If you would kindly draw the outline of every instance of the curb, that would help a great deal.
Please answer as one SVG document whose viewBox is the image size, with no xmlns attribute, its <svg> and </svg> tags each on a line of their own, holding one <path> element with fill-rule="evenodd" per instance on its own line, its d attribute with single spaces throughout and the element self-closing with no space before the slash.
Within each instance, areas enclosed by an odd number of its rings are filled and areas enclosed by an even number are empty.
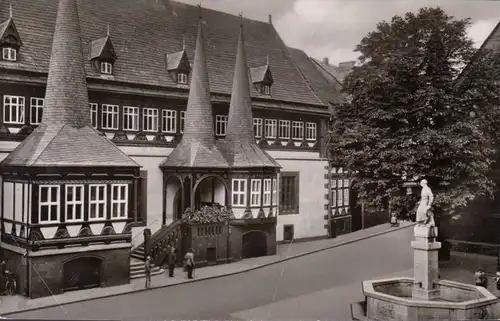
<svg viewBox="0 0 500 321">
<path fill-rule="evenodd" d="M 417 223 L 412 223 L 406 226 L 401 226 L 359 237 L 352 240 L 348 240 L 322 248 L 302 253 L 287 257 L 274 261 L 236 271 L 215 275 L 187 280 L 183 282 L 158 286 L 154 286 L 148 289 L 142 288 L 128 291 L 121 293 L 117 293 L 75 300 L 62 303 L 55 303 L 39 307 L 27 308 L 1 314 L 2 316 L 6 316 L 19 313 L 40 310 L 77 303 L 107 298 L 124 295 L 154 290 L 187 284 L 207 280 L 229 276 L 240 274 L 263 268 L 269 266 L 274 265 L 294 259 L 321 252 L 345 245 L 351 244 L 360 241 L 397 231 L 414 226 Z"/>
</svg>

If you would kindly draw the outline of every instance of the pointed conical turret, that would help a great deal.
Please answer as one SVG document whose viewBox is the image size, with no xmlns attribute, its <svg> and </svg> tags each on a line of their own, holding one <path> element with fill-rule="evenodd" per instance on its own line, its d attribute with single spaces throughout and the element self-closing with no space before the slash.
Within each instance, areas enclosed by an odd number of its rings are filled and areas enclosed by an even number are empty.
<svg viewBox="0 0 500 321">
<path fill-rule="evenodd" d="M 2 161 L 1 166 L 36 166 L 43 167 L 66 166 L 91 167 L 95 166 L 104 167 L 141 167 L 106 138 L 98 133 L 90 124 L 90 114 L 82 48 L 77 4 L 77 0 L 60 0 L 58 8 L 50 61 L 45 100 L 41 124 L 15 149 Z"/>
<path fill-rule="evenodd" d="M 256 143 L 253 128 L 253 120 L 252 105 L 250 91 L 249 70 L 247 65 L 247 61 L 244 41 L 243 26 L 241 25 L 240 30 L 235 68 L 230 106 L 229 110 L 228 125 L 225 146 L 224 150 L 232 167 L 280 167 L 273 158 L 260 148 Z"/>
<path fill-rule="evenodd" d="M 208 69 L 206 61 L 203 28 L 203 24 L 200 16 L 191 80 L 186 112 L 185 125 L 182 139 L 178 145 L 167 158 L 161 167 L 227 167 L 228 165 L 225 159 L 216 145 L 213 124 L 213 117 L 212 108 L 210 100 L 210 90 L 208 73 Z"/>
</svg>

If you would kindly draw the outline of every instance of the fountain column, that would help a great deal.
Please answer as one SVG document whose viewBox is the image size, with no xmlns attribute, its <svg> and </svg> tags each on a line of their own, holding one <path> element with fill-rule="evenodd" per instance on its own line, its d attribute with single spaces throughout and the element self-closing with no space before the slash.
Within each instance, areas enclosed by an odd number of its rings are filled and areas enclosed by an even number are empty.
<svg viewBox="0 0 500 321">
<path fill-rule="evenodd" d="M 439 271 L 438 252 L 441 247 L 441 242 L 436 242 L 436 238 L 438 233 L 437 227 L 418 224 L 414 228 L 415 241 L 410 242 L 414 252 L 414 283 L 412 291 L 412 295 L 414 299 L 431 300 L 435 299 L 440 296 L 439 290 L 436 285 L 438 280 Z"/>
</svg>

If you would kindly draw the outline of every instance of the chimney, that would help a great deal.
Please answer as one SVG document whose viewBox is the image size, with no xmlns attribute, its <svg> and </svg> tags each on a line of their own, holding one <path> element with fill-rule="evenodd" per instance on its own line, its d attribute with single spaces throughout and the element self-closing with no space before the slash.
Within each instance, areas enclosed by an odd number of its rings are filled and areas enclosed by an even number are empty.
<svg viewBox="0 0 500 321">
<path fill-rule="evenodd" d="M 329 58 L 328 57 L 324 57 L 322 61 L 324 63 L 322 64 L 329 65 Z"/>
<path fill-rule="evenodd" d="M 272 16 L 270 13 L 268 17 L 269 23 L 270 24 L 272 24 Z"/>
<path fill-rule="evenodd" d="M 339 64 L 339 68 L 344 70 L 348 70 L 352 69 L 355 65 L 355 61 L 348 61 L 346 62 L 340 62 Z"/>
</svg>

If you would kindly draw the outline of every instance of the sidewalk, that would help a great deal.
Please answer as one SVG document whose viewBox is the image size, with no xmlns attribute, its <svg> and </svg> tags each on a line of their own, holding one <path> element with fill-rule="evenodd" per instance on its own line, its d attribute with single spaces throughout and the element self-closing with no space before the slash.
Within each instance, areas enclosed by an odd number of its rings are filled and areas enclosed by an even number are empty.
<svg viewBox="0 0 500 321">
<path fill-rule="evenodd" d="M 277 255 L 246 259 L 238 262 L 201 268 L 195 271 L 195 279 L 189 281 L 180 267 L 176 269 L 174 278 L 169 278 L 166 273 L 152 277 L 152 288 L 158 288 L 193 282 L 245 272 L 273 264 L 278 263 L 302 256 L 326 250 L 335 247 L 347 244 L 408 227 L 414 225 L 409 222 L 402 222 L 399 228 L 390 227 L 389 224 L 384 224 L 367 229 L 340 236 L 333 239 L 324 239 L 316 241 L 293 243 L 278 245 Z M 29 299 L 23 296 L 8 296 L 0 297 L 0 315 L 6 315 L 23 311 L 40 309 L 60 305 L 119 295 L 135 292 L 144 291 L 145 278 L 132 279 L 130 284 L 105 288 L 99 288 L 68 292 L 58 295 L 34 299 Z"/>
</svg>

